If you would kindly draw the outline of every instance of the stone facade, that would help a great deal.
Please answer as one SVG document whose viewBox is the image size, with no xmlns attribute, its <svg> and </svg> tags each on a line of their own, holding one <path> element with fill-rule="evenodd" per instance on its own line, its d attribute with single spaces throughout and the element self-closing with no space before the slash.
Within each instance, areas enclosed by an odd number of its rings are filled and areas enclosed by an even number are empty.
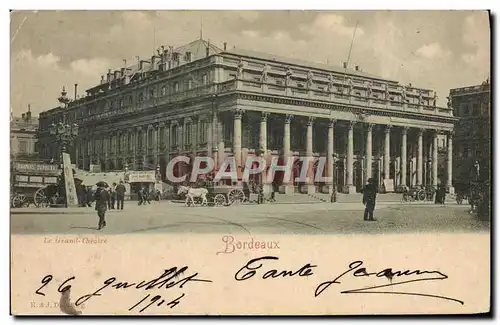
<svg viewBox="0 0 500 325">
<path fill-rule="evenodd" d="M 261 155 L 268 161 L 273 157 L 311 157 L 312 161 L 308 167 L 309 182 L 302 184 L 283 179 L 279 181 L 283 192 L 301 191 L 311 193 L 318 191 L 332 191 L 332 184 L 316 184 L 312 179 L 317 171 L 315 160 L 325 156 L 328 163 L 323 175 L 332 177 L 337 188 L 348 193 L 358 192 L 369 177 L 375 178 L 380 184 L 389 179 L 393 180 L 396 189 L 402 186 L 434 185 L 438 184 L 437 153 L 437 135 L 450 136 L 456 119 L 451 108 L 436 106 L 435 93 L 429 90 L 405 86 L 358 71 L 346 71 L 330 66 L 271 56 L 267 54 L 233 49 L 225 52 L 200 39 L 194 46 L 162 53 L 147 69 L 141 64 L 110 75 L 97 86 L 87 91 L 88 96 L 69 103 L 67 108 L 50 110 L 40 115 L 42 155 L 46 155 L 55 150 L 46 131 L 50 124 L 64 118 L 69 122 L 78 124 L 80 133 L 72 153 L 79 167 L 87 169 L 90 164 L 101 164 L 103 170 L 121 169 L 127 163 L 131 169 L 153 169 L 159 163 L 163 174 L 168 160 L 179 154 L 212 156 L 218 167 L 227 156 L 234 156 L 239 166 L 250 156 Z M 172 63 L 173 56 L 197 58 L 181 64 Z M 201 46 L 206 48 L 205 55 L 185 54 Z M 190 166 L 176 165 L 176 173 L 186 172 Z M 447 176 L 452 177 L 450 168 Z"/>
<path fill-rule="evenodd" d="M 453 137 L 453 154 L 454 158 L 453 163 L 447 162 L 453 166 L 455 178 L 455 182 L 463 185 L 469 183 L 470 172 L 473 168 L 474 162 L 478 161 L 481 167 L 481 171 L 486 179 L 489 177 L 491 154 L 490 150 L 491 144 L 491 86 L 488 79 L 483 84 L 474 86 L 452 89 L 450 91 L 449 99 L 454 111 L 454 115 L 460 119 L 456 125 L 456 131 Z"/>
</svg>

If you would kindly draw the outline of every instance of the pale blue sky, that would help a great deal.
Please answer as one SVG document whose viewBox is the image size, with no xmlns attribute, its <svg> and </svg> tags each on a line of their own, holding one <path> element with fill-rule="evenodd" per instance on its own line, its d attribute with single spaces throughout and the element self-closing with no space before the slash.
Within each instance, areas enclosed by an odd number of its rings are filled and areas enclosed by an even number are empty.
<svg viewBox="0 0 500 325">
<path fill-rule="evenodd" d="M 490 72 L 490 38 L 488 13 L 484 11 L 256 11 L 76 11 L 20 11 L 11 14 L 11 38 L 15 35 L 11 49 L 11 108 L 17 116 L 30 104 L 35 113 L 54 107 L 57 103 L 56 99 L 63 84 L 73 95 L 73 84 L 78 82 L 81 95 L 83 90 L 99 82 L 101 75 L 106 73 L 108 68 L 115 69 L 122 66 L 123 59 L 135 62 L 135 56 L 151 57 L 155 47 L 162 45 L 179 46 L 200 37 L 200 23 L 203 22 L 203 38 L 221 47 L 224 41 L 231 47 L 246 48 L 294 58 L 340 65 L 346 60 L 355 24 L 359 21 L 351 57 L 351 65 L 358 65 L 366 72 L 422 87 L 438 90 L 438 104 L 445 105 L 449 89 L 480 83 L 488 77 Z"/>
</svg>

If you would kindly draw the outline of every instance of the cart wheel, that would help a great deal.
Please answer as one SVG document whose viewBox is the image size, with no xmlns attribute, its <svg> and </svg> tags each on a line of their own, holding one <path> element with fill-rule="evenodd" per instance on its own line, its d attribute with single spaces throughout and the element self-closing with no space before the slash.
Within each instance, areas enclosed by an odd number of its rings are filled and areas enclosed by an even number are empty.
<svg viewBox="0 0 500 325">
<path fill-rule="evenodd" d="M 44 207 L 47 203 L 47 197 L 45 196 L 44 189 L 41 188 L 36 191 L 33 198 L 34 199 L 34 203 L 36 207 Z"/>
<path fill-rule="evenodd" d="M 226 199 L 224 195 L 219 193 L 219 194 L 216 195 L 213 200 L 215 206 L 222 206 L 226 205 Z"/>
<path fill-rule="evenodd" d="M 408 202 L 409 201 L 408 196 L 407 192 L 406 194 L 405 192 L 402 197 L 403 202 Z"/>
<path fill-rule="evenodd" d="M 238 202 L 236 203 L 241 203 L 245 201 L 245 196 L 243 190 L 239 189 L 234 189 L 230 190 L 227 196 L 228 196 L 228 203 L 232 204 L 233 203 Z"/>
<path fill-rule="evenodd" d="M 20 201 L 19 206 L 20 207 L 24 207 L 26 205 L 27 201 L 27 197 L 23 194 L 19 194 L 18 196 Z"/>
<path fill-rule="evenodd" d="M 417 199 L 420 201 L 424 201 L 426 198 L 426 193 L 422 190 L 423 191 L 419 191 L 417 194 Z"/>
<path fill-rule="evenodd" d="M 11 207 L 13 208 L 17 208 L 21 206 L 20 196 L 18 195 L 14 195 L 12 198 Z"/>
</svg>

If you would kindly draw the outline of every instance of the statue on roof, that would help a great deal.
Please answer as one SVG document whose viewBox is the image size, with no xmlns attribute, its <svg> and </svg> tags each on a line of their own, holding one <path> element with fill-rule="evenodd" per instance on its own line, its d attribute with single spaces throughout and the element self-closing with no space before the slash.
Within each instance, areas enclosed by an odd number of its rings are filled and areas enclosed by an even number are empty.
<svg viewBox="0 0 500 325">
<path fill-rule="evenodd" d="M 367 91 L 367 97 L 370 98 L 372 94 L 372 83 L 369 81 L 367 81 L 365 85 L 366 85 Z"/>
<path fill-rule="evenodd" d="M 328 91 L 330 91 L 331 92 L 334 88 L 334 84 L 335 80 L 333 75 L 331 72 L 328 77 Z"/>
<path fill-rule="evenodd" d="M 423 91 L 421 90 L 419 90 L 419 94 L 418 101 L 419 105 L 423 105 L 424 103 L 423 95 Z"/>
<path fill-rule="evenodd" d="M 261 76 L 261 82 L 267 82 L 268 78 L 268 72 L 270 69 L 269 65 L 267 64 L 265 64 L 265 66 L 263 68 Z"/>
<path fill-rule="evenodd" d="M 353 88 L 353 82 L 351 78 L 347 78 L 346 82 L 348 89 L 348 95 L 351 95 Z"/>
<path fill-rule="evenodd" d="M 437 99 L 438 98 L 437 93 L 435 90 L 433 93 L 433 106 L 436 107 Z"/>
<path fill-rule="evenodd" d="M 290 85 L 291 81 L 291 77 L 293 74 L 293 72 L 291 68 L 289 66 L 286 71 L 285 78 L 285 85 L 288 86 Z"/>
<path fill-rule="evenodd" d="M 307 74 L 307 84 L 308 88 L 311 88 L 313 84 L 313 80 L 314 76 L 313 72 L 310 69 Z"/>
<path fill-rule="evenodd" d="M 243 74 L 245 63 L 240 57 L 240 60 L 237 67 L 237 79 L 243 79 Z"/>
<path fill-rule="evenodd" d="M 401 100 L 402 102 L 406 102 L 407 100 L 407 93 L 406 86 L 401 86 Z"/>
<path fill-rule="evenodd" d="M 447 98 L 447 107 L 450 109 L 454 108 L 452 106 L 452 98 L 453 97 L 449 96 Z"/>
<path fill-rule="evenodd" d="M 385 97 L 385 99 L 388 100 L 390 96 L 389 87 L 389 86 L 386 82 L 384 85 Z"/>
</svg>

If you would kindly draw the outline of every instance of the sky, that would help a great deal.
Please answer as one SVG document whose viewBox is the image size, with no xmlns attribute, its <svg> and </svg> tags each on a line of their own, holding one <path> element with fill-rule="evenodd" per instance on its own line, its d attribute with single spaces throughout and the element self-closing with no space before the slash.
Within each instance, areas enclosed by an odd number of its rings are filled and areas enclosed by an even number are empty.
<svg viewBox="0 0 500 325">
<path fill-rule="evenodd" d="M 489 17 L 486 11 L 172 11 L 16 11 L 11 13 L 11 110 L 15 116 L 25 112 L 29 103 L 34 114 L 57 106 L 57 99 L 64 84 L 70 96 L 74 94 L 74 84 L 78 83 L 79 95 L 84 94 L 84 90 L 99 83 L 101 74 L 122 67 L 124 58 L 132 64 L 137 56 L 148 58 L 161 45 L 178 47 L 199 38 L 202 31 L 203 38 L 222 48 L 225 41 L 231 47 L 253 50 L 288 57 L 340 66 L 347 59 L 352 38 L 355 34 L 349 67 L 357 65 L 365 72 L 419 87 L 437 90 L 439 106 L 445 106 L 450 88 L 479 84 L 490 76 L 490 34 Z"/>
</svg>

